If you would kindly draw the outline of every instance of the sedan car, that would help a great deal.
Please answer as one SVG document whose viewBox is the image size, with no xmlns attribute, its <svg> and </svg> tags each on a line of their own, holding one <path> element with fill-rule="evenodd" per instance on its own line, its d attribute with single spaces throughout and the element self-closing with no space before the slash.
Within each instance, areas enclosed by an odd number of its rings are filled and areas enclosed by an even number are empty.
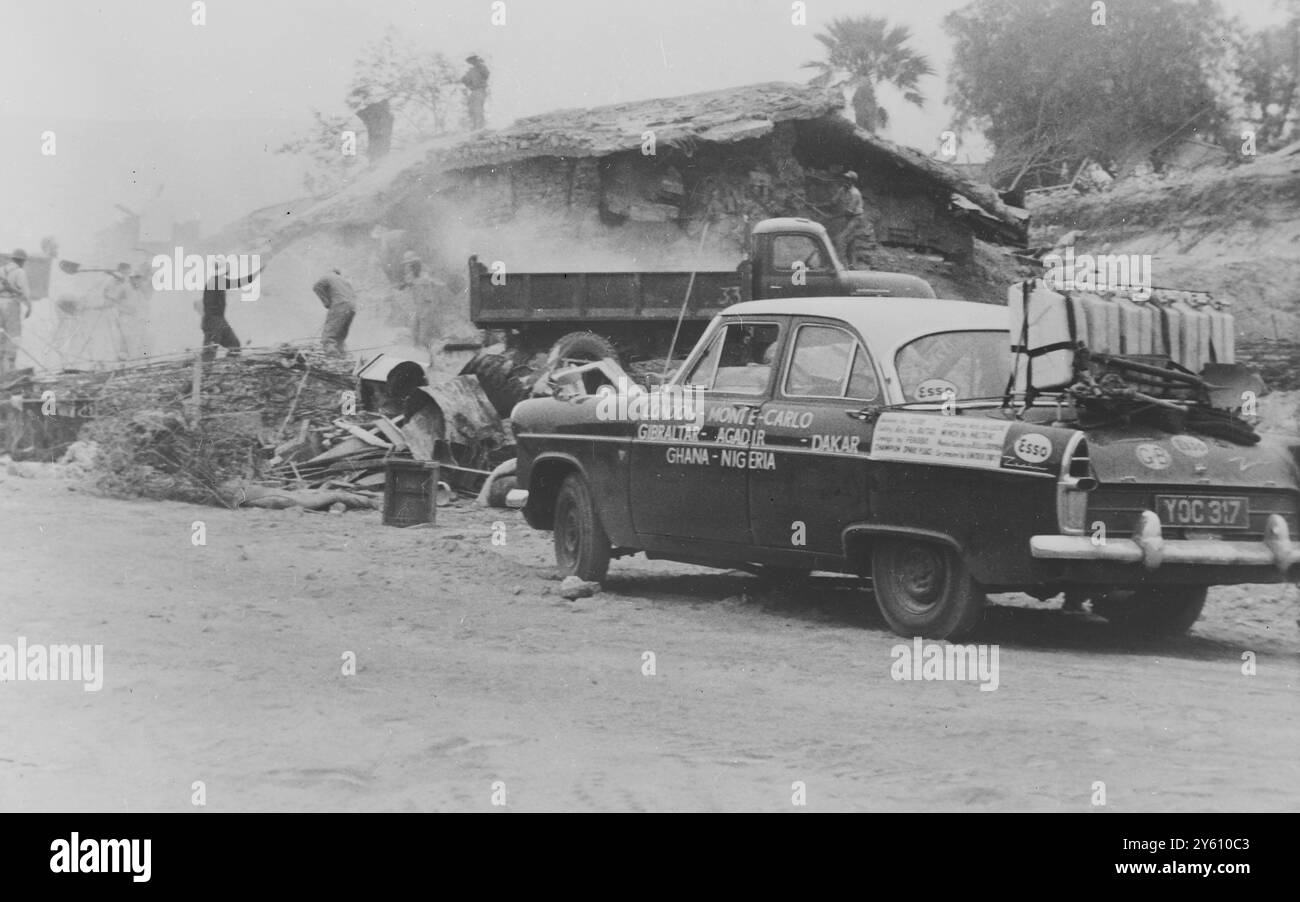
<svg viewBox="0 0 1300 902">
<path fill-rule="evenodd" d="M 988 592 L 1025 591 L 1045 600 L 1063 593 L 1136 635 L 1167 635 L 1184 631 L 1199 617 L 1209 585 L 1300 580 L 1300 548 L 1292 541 L 1300 508 L 1300 448 L 1251 434 L 1248 441 L 1082 410 L 1064 395 L 1028 403 L 1011 396 L 1008 312 L 999 306 L 921 298 L 759 300 L 732 306 L 714 319 L 672 380 L 648 390 L 626 384 L 521 403 L 513 412 L 525 518 L 535 528 L 553 531 L 557 564 L 563 572 L 599 581 L 613 558 L 633 554 L 790 578 L 821 570 L 870 577 L 876 602 L 889 626 L 904 637 L 960 638 L 980 622 Z"/>
</svg>

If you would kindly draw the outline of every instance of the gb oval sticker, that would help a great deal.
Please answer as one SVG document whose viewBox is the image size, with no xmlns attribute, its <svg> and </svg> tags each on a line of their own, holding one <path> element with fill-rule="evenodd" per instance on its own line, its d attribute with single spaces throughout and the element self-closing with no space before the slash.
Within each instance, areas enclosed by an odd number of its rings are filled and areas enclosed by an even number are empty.
<svg viewBox="0 0 1300 902">
<path fill-rule="evenodd" d="M 1171 438 L 1171 443 L 1175 449 L 1187 456 L 1197 458 L 1206 456 L 1208 452 L 1208 445 L 1200 439 L 1189 435 L 1176 435 Z"/>
<path fill-rule="evenodd" d="M 1138 461 L 1148 468 L 1155 470 L 1164 470 L 1170 466 L 1171 458 L 1168 452 L 1159 445 L 1151 443 L 1142 443 L 1136 447 L 1135 451 Z"/>
<path fill-rule="evenodd" d="M 914 391 L 915 400 L 925 402 L 943 402 L 948 392 L 952 392 L 951 397 L 956 397 L 957 386 L 952 382 L 941 378 L 931 378 L 921 382 Z"/>
<path fill-rule="evenodd" d="M 1035 464 L 1041 464 L 1051 456 L 1053 448 L 1051 441 L 1047 436 L 1037 433 L 1026 433 L 1018 438 L 1013 445 L 1013 450 L 1017 457 L 1028 463 Z"/>
</svg>

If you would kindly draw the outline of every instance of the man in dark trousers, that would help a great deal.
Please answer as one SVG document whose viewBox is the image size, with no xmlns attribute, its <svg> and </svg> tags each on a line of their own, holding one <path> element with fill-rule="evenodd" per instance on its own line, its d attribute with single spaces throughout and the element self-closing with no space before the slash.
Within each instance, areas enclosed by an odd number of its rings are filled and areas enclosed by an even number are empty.
<svg viewBox="0 0 1300 902">
<path fill-rule="evenodd" d="M 468 93 L 467 99 L 471 130 L 477 131 L 485 128 L 485 117 L 484 110 L 490 73 L 484 62 L 476 53 L 466 58 L 466 62 L 470 64 L 470 68 L 461 80 Z"/>
<path fill-rule="evenodd" d="M 313 290 L 327 311 L 326 317 L 321 336 L 322 346 L 327 352 L 340 353 L 345 352 L 345 342 L 356 311 L 355 304 L 355 292 L 351 284 L 343 276 L 341 270 L 333 269 L 313 285 Z"/>
<path fill-rule="evenodd" d="M 231 289 L 241 289 L 251 284 L 260 274 L 264 267 L 260 267 L 252 273 L 237 279 L 229 278 L 227 261 L 218 258 L 214 263 L 212 276 L 208 281 L 202 297 L 203 360 L 208 361 L 214 359 L 218 345 L 225 347 L 230 357 L 240 353 L 240 342 L 226 319 L 226 290 Z"/>
</svg>

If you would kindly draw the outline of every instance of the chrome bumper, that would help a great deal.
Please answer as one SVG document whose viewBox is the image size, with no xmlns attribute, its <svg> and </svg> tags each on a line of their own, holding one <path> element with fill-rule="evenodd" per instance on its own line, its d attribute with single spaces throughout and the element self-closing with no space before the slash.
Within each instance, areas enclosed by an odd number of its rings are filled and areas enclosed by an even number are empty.
<svg viewBox="0 0 1300 902">
<path fill-rule="evenodd" d="M 1087 536 L 1042 535 L 1030 537 L 1030 546 L 1032 557 L 1043 559 L 1140 563 L 1150 571 L 1166 564 L 1274 566 L 1285 576 L 1300 563 L 1300 546 L 1292 541 L 1286 521 L 1281 515 L 1273 514 L 1267 519 L 1264 540 L 1245 542 L 1209 540 L 1165 540 L 1160 522 L 1155 512 L 1147 510 L 1140 514 L 1139 525 L 1132 538 L 1095 540 Z"/>
</svg>

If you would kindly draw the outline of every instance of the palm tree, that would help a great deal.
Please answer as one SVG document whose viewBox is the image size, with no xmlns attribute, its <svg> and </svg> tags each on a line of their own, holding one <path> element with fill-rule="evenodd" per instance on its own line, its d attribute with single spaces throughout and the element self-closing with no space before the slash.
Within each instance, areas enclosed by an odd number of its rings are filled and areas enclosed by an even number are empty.
<svg viewBox="0 0 1300 902">
<path fill-rule="evenodd" d="M 907 46 L 913 36 L 907 26 L 890 27 L 884 18 L 864 16 L 856 18 L 837 18 L 832 20 L 823 32 L 814 37 L 827 48 L 827 60 L 806 62 L 803 67 L 817 69 L 819 73 L 809 82 L 813 85 L 846 88 L 852 92 L 850 100 L 858 125 L 874 132 L 889 125 L 889 114 L 877 101 L 876 86 L 882 83 L 892 84 L 902 92 L 905 100 L 919 107 L 924 107 L 925 99 L 918 86 L 920 78 L 935 74 L 928 57 Z"/>
</svg>

